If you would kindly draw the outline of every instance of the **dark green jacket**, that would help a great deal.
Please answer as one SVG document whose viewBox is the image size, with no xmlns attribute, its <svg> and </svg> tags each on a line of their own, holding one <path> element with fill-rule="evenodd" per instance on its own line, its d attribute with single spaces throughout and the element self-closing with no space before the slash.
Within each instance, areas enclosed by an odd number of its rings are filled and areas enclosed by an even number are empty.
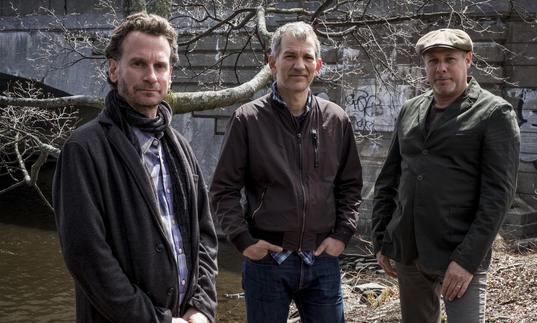
<svg viewBox="0 0 537 323">
<path fill-rule="evenodd" d="M 383 254 L 399 262 L 408 263 L 417 258 L 427 267 L 445 269 L 452 260 L 472 273 L 487 268 L 490 262 L 491 246 L 515 193 L 519 158 L 520 135 L 515 112 L 509 103 L 483 89 L 472 78 L 459 106 L 450 106 L 431 127 L 429 134 L 425 130 L 426 116 L 433 99 L 433 92 L 429 91 L 406 102 L 403 106 L 397 121 L 386 161 L 376 182 L 372 222 L 375 253 L 380 249 Z"/>
</svg>

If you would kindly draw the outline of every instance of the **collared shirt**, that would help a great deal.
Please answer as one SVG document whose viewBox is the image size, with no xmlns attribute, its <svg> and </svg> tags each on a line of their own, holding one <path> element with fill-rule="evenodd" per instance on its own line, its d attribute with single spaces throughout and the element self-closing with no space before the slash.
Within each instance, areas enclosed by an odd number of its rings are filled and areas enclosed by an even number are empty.
<svg viewBox="0 0 537 323">
<path fill-rule="evenodd" d="M 168 168 L 165 158 L 164 150 L 161 144 L 162 134 L 156 138 L 145 132 L 144 132 L 133 126 L 133 130 L 139 142 L 143 158 L 143 163 L 150 177 L 158 199 L 159 207 L 159 218 L 166 237 L 170 245 L 177 263 L 179 287 L 179 305 L 182 302 L 188 286 L 188 268 L 181 235 L 180 230 L 175 217 L 173 206 L 173 190 Z"/>
<path fill-rule="evenodd" d="M 309 90 L 308 95 L 307 101 L 306 103 L 304 112 L 299 116 L 295 117 L 296 120 L 299 125 L 303 124 L 302 123 L 305 119 L 311 108 L 312 96 L 311 90 L 310 92 Z M 281 98 L 277 89 L 277 82 L 273 82 L 272 87 L 272 91 L 273 95 L 272 96 L 273 100 L 274 100 L 281 104 L 285 107 L 290 111 L 291 111 L 291 109 L 283 99 Z"/>
<path fill-rule="evenodd" d="M 275 259 L 275 261 L 279 264 L 283 263 L 289 256 L 293 251 L 291 250 L 284 250 L 281 252 L 276 252 L 270 251 L 271 256 Z M 312 95 L 310 90 L 309 92 L 304 112 L 300 116 L 294 117 L 300 126 L 305 119 L 311 108 Z M 309 265 L 313 265 L 314 261 L 314 251 L 301 251 L 297 251 L 297 253 L 305 263 Z M 291 111 L 290 107 L 286 103 L 280 96 L 277 90 L 277 82 L 273 82 L 272 87 L 273 96 L 273 100 L 278 102 Z"/>
</svg>

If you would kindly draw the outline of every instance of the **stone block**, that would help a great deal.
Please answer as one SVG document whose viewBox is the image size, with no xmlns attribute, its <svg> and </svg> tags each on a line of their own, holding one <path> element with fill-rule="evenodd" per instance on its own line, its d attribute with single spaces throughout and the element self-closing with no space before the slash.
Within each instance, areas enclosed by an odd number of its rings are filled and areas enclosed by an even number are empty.
<svg viewBox="0 0 537 323">
<path fill-rule="evenodd" d="M 516 240 L 532 238 L 537 237 L 537 223 L 533 223 L 531 224 L 519 225 L 515 225 L 507 224 L 503 225 L 500 231 L 501 235 L 505 238 L 509 240 Z"/>
<path fill-rule="evenodd" d="M 250 80 L 260 71 L 260 67 L 255 67 L 251 68 L 241 68 L 239 72 L 235 73 L 234 69 L 225 68 L 221 71 L 216 70 L 204 71 L 203 68 L 186 69 L 176 68 L 172 77 L 174 85 L 175 85 L 183 91 L 198 91 L 207 89 L 214 90 L 219 89 L 222 87 L 214 88 L 214 87 L 219 81 L 223 82 L 222 86 L 236 86 Z M 237 74 L 239 79 L 237 81 Z"/>
<path fill-rule="evenodd" d="M 504 60 L 504 53 L 502 49 L 501 49 L 499 45 L 493 42 L 474 42 L 474 52 L 475 56 L 480 56 L 486 61 L 490 64 L 497 63 L 502 63 Z"/>
<path fill-rule="evenodd" d="M 234 36 L 226 42 L 226 35 L 219 33 L 215 33 L 213 34 L 198 40 L 195 44 L 189 46 L 188 49 L 194 52 L 215 52 L 224 48 L 231 51 L 241 50 L 244 46 L 244 42 L 246 39 L 246 34 L 239 34 Z M 253 50 L 262 54 L 262 48 L 260 44 L 256 42 L 251 42 L 249 46 L 245 48 L 247 52 Z M 191 30 L 186 30 L 186 34 L 180 31 L 179 38 L 179 43 L 184 42 L 193 37 Z M 188 47 L 184 46 L 179 46 L 179 52 L 183 51 Z"/>
<path fill-rule="evenodd" d="M 505 83 L 499 78 L 505 77 L 504 67 L 501 66 L 501 65 L 489 64 L 495 68 L 492 74 L 481 70 L 477 69 L 475 65 L 471 66 L 468 74 L 473 76 L 481 84 L 485 84 L 488 86 L 495 84 L 501 84 Z M 484 65 L 479 63 L 475 61 L 474 64 L 481 64 L 478 66 L 484 67 Z"/>
<path fill-rule="evenodd" d="M 529 23 L 521 21 L 513 21 L 508 24 L 508 43 L 529 43 L 537 41 L 537 22 Z"/>
<path fill-rule="evenodd" d="M 518 240 L 528 238 L 537 237 L 537 210 L 534 205 L 528 203 L 525 199 L 518 197 L 513 204 L 513 206 L 508 212 L 501 229 L 502 236 L 508 239 L 516 239 Z"/>
<path fill-rule="evenodd" d="M 215 135 L 224 135 L 227 125 L 229 122 L 229 118 L 216 118 L 215 121 L 215 129 L 214 131 Z"/>
<path fill-rule="evenodd" d="M 519 172 L 518 175 L 517 188 L 517 192 L 519 193 L 532 195 L 531 194 L 537 195 L 536 191 L 537 189 L 537 173 L 533 172 Z"/>
<path fill-rule="evenodd" d="M 201 111 L 197 111 L 193 112 L 193 116 L 196 117 L 207 117 L 224 118 L 228 118 L 232 115 L 236 108 L 240 106 L 240 104 L 237 104 L 227 107 L 213 109 L 209 110 Z"/>
<path fill-rule="evenodd" d="M 520 66 L 537 65 L 537 42 L 524 42 L 522 43 L 512 43 L 506 44 L 506 47 L 510 49 L 513 52 L 507 52 L 505 64 L 508 65 L 516 65 Z M 535 37 L 537 40 L 537 35 Z"/>
<path fill-rule="evenodd" d="M 536 84 L 537 66 L 504 66 L 504 75 L 509 78 L 509 80 L 516 83 L 518 87 L 527 88 L 533 88 Z"/>
<path fill-rule="evenodd" d="M 256 55 L 251 53 L 233 54 L 224 57 L 221 53 L 215 51 L 210 53 L 198 52 L 189 53 L 186 57 L 183 52 L 179 54 L 179 61 L 182 66 L 188 66 L 191 68 L 206 68 L 218 64 L 217 66 L 232 68 L 236 66 L 240 68 L 249 68 L 263 66 L 265 63 L 263 55 Z"/>
</svg>

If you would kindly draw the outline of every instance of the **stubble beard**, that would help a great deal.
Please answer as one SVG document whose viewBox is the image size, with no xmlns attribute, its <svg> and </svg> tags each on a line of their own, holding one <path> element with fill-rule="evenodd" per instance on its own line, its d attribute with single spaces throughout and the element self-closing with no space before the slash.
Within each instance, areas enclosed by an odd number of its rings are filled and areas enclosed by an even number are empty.
<svg viewBox="0 0 537 323">
<path fill-rule="evenodd" d="M 130 88 L 122 78 L 118 85 L 118 92 L 120 88 L 121 90 L 120 95 L 127 101 L 132 108 L 143 114 L 146 114 L 146 112 L 155 109 L 162 100 L 155 97 L 151 97 L 151 95 L 147 94 L 142 95 L 142 97 L 146 97 L 149 100 L 153 99 L 159 102 L 154 103 L 149 103 L 141 101 L 137 96 L 136 89 L 136 85 Z M 160 91 L 159 94 L 160 97 Z"/>
</svg>

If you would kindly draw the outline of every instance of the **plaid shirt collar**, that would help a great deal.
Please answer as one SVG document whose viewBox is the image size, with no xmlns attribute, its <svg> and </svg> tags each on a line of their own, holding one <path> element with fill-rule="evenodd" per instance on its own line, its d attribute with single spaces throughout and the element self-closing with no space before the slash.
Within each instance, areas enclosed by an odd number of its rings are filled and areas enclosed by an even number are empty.
<svg viewBox="0 0 537 323">
<path fill-rule="evenodd" d="M 273 100 L 279 103 L 289 110 L 290 111 L 291 110 L 289 106 L 287 104 L 281 97 L 277 89 L 277 83 L 276 81 L 272 83 L 272 91 L 273 95 L 272 96 Z M 304 112 L 303 114 L 297 117 L 298 118 L 303 118 L 309 112 L 311 108 L 312 96 L 311 90 L 308 91 L 308 96 Z"/>
<path fill-rule="evenodd" d="M 149 150 L 152 144 L 155 139 L 159 140 L 164 136 L 163 132 L 159 133 L 156 138 L 145 132 L 135 127 L 133 127 L 133 131 L 137 138 L 138 142 L 140 146 L 140 150 L 142 153 L 142 155 L 145 155 Z"/>
</svg>

